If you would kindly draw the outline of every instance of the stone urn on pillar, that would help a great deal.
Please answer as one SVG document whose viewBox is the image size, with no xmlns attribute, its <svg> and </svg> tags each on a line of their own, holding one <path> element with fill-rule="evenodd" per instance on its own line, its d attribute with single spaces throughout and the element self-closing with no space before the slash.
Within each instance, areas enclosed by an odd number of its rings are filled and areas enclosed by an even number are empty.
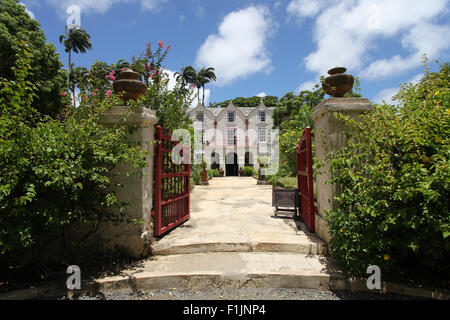
<svg viewBox="0 0 450 320">
<path fill-rule="evenodd" d="M 322 83 L 322 87 L 325 93 L 334 97 L 342 97 L 348 92 L 352 89 L 354 82 L 354 77 L 349 74 L 345 74 L 347 69 L 344 67 L 335 67 L 328 71 L 329 76 L 325 78 Z"/>
<path fill-rule="evenodd" d="M 140 75 L 136 72 L 129 68 L 127 68 L 119 74 L 118 79 L 113 82 L 113 89 L 116 94 L 122 94 L 122 98 L 124 101 L 133 100 L 135 101 L 146 92 L 147 87 L 145 83 L 140 80 Z"/>
</svg>

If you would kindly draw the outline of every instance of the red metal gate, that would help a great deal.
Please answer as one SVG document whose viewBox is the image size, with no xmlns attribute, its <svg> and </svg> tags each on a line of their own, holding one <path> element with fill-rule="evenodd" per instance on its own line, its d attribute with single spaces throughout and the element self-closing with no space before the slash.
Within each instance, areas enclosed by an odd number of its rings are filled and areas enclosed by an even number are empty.
<svg viewBox="0 0 450 320">
<path fill-rule="evenodd" d="M 171 158 L 172 149 L 180 142 L 171 140 L 171 132 L 157 125 L 155 137 L 157 143 L 155 147 L 155 165 L 154 204 L 152 213 L 154 217 L 154 236 L 159 236 L 172 229 L 183 222 L 189 219 L 190 215 L 190 164 L 174 164 Z"/>
<path fill-rule="evenodd" d="M 298 187 L 301 205 L 301 212 L 302 218 L 307 226 L 311 231 L 315 231 L 315 208 L 314 201 L 313 182 L 312 159 L 311 134 L 311 128 L 307 127 L 303 132 L 299 143 L 296 150 L 297 156 L 297 169 Z"/>
</svg>

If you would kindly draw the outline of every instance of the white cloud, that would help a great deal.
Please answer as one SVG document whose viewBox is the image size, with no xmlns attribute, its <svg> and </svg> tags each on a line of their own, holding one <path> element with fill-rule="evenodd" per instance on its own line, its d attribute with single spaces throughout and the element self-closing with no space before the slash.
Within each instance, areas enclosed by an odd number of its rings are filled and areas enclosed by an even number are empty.
<svg viewBox="0 0 450 320">
<path fill-rule="evenodd" d="M 375 2 L 371 0 L 316 1 L 292 0 L 288 6 L 287 11 L 290 17 L 301 19 L 310 18 L 315 18 L 313 38 L 318 48 L 304 58 L 307 70 L 325 75 L 327 70 L 335 66 L 345 66 L 351 72 L 367 79 L 382 79 L 411 69 L 420 65 L 421 57 L 424 53 L 431 59 L 438 57 L 442 52 L 450 47 L 450 25 L 436 25 L 436 18 L 441 14 L 446 13 L 449 0 L 418 1 L 404 0 L 380 0 Z M 389 57 L 384 57 L 374 60 L 372 51 L 377 48 L 382 40 L 398 40 L 398 45 L 410 52 L 407 56 L 396 55 Z"/>
<path fill-rule="evenodd" d="M 304 90 L 311 90 L 315 88 L 313 87 L 321 81 L 318 80 L 316 81 L 308 81 L 303 83 L 296 89 L 296 93 L 299 93 Z"/>
<path fill-rule="evenodd" d="M 272 70 L 269 54 L 266 47 L 268 38 L 273 34 L 275 26 L 271 20 L 268 8 L 263 6 L 251 6 L 245 9 L 232 12 L 225 17 L 219 26 L 219 30 L 218 34 L 210 34 L 197 52 L 196 64 L 208 67 L 214 67 L 216 72 L 218 85 L 225 85 L 229 84 L 235 80 L 257 72 L 264 72 L 268 73 Z"/>
<path fill-rule="evenodd" d="M 118 3 L 140 3 L 142 10 L 150 10 L 155 11 L 161 8 L 162 4 L 169 0 L 46 0 L 48 3 L 56 8 L 62 16 L 66 16 L 66 9 L 71 5 L 75 5 L 79 6 L 81 10 L 81 14 L 90 13 L 105 13 L 111 8 L 113 4 Z"/>
<path fill-rule="evenodd" d="M 268 95 L 264 92 L 261 92 L 259 93 L 255 96 L 263 98 L 264 97 Z"/>
<path fill-rule="evenodd" d="M 140 0 L 142 9 L 145 10 L 158 10 L 162 7 L 159 6 L 163 3 L 168 1 L 166 0 Z"/>
<path fill-rule="evenodd" d="M 205 14 L 205 9 L 200 4 L 196 7 L 195 12 L 196 16 L 199 18 L 203 18 Z"/>
<path fill-rule="evenodd" d="M 287 13 L 291 16 L 296 16 L 297 18 L 306 17 L 310 17 L 315 15 L 323 8 L 327 5 L 327 1 L 323 0 L 294 0 L 289 3 L 287 9 Z"/>
<path fill-rule="evenodd" d="M 179 18 L 179 24 L 177 25 L 181 26 L 183 23 L 185 19 L 185 16 L 184 15 L 180 15 Z"/>
<path fill-rule="evenodd" d="M 412 83 L 415 84 L 416 84 L 423 78 L 424 74 L 422 73 L 420 73 L 416 75 L 409 80 L 407 81 Z"/>
<path fill-rule="evenodd" d="M 383 100 L 390 104 L 394 104 L 396 103 L 392 98 L 394 95 L 398 93 L 399 89 L 400 88 L 388 88 L 379 92 L 377 96 L 373 100 L 377 103 L 382 103 L 382 99 Z M 409 83 L 410 82 L 413 84 L 417 84 L 422 79 L 424 75 L 423 73 L 419 73 L 414 76 L 410 79 L 405 82 L 405 83 Z"/>
<path fill-rule="evenodd" d="M 35 16 L 33 12 L 27 8 L 26 4 L 24 3 L 19 2 L 19 4 L 25 7 L 25 12 L 33 19 L 35 19 Z"/>
<path fill-rule="evenodd" d="M 281 5 L 281 1 L 276 1 L 273 6 L 274 9 L 278 9 Z"/>
<path fill-rule="evenodd" d="M 399 89 L 397 88 L 388 88 L 379 92 L 379 94 L 374 98 L 374 102 L 377 103 L 383 103 L 383 101 L 384 101 L 389 104 L 395 104 L 395 101 L 391 98 L 397 93 Z"/>
</svg>

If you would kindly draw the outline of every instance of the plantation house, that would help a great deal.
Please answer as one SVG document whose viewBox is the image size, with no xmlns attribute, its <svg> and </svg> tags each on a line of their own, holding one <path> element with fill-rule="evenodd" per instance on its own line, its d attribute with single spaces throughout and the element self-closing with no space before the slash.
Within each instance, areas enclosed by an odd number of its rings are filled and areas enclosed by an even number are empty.
<svg viewBox="0 0 450 320">
<path fill-rule="evenodd" d="M 236 107 L 231 101 L 226 108 L 208 108 L 200 104 L 193 108 L 188 109 L 187 112 L 194 124 L 195 135 L 194 154 L 194 163 L 201 163 L 202 157 L 208 164 L 211 169 L 215 169 L 222 168 L 227 176 L 235 176 L 239 174 L 239 168 L 246 166 L 250 166 L 256 169 L 260 168 L 256 159 L 263 157 L 267 157 L 272 158 L 272 138 L 274 138 L 273 123 L 272 114 L 273 108 L 266 107 L 261 98 L 260 104 L 256 107 Z"/>
</svg>

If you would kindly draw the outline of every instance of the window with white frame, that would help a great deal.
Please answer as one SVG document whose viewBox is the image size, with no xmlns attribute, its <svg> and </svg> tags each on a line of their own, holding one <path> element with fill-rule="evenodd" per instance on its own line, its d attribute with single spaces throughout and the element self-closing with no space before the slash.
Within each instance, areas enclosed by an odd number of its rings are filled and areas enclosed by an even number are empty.
<svg viewBox="0 0 450 320">
<path fill-rule="evenodd" d="M 228 145 L 235 146 L 237 141 L 236 136 L 236 130 L 234 129 L 232 130 L 228 130 Z"/>
<path fill-rule="evenodd" d="M 259 121 L 262 122 L 266 122 L 266 115 L 265 111 L 259 111 Z"/>
<path fill-rule="evenodd" d="M 266 142 L 266 133 L 265 129 L 261 128 L 258 131 L 259 142 Z"/>
<path fill-rule="evenodd" d="M 230 123 L 234 123 L 235 121 L 235 112 L 231 111 L 229 111 L 228 114 L 228 122 Z"/>
</svg>

